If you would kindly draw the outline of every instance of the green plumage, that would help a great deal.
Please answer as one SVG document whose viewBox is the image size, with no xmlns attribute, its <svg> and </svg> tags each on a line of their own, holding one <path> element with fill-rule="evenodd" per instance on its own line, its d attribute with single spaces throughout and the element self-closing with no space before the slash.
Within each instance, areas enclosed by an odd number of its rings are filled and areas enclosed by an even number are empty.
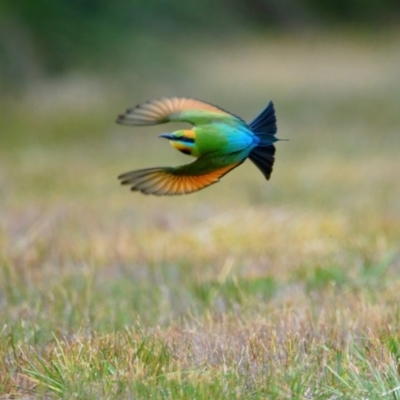
<svg viewBox="0 0 400 400">
<path fill-rule="evenodd" d="M 117 123 L 137 125 L 148 125 L 165 123 L 170 121 L 179 122 L 187 122 L 195 126 L 189 130 L 181 130 L 160 136 L 168 139 L 173 147 L 186 154 L 197 157 L 192 163 L 177 167 L 150 168 L 145 170 L 135 171 L 120 176 L 122 183 L 131 185 L 132 190 L 137 190 L 158 195 L 188 193 L 199 190 L 217 181 L 226 173 L 239 165 L 249 157 L 269 180 L 274 160 L 275 146 L 276 120 L 272 102 L 251 124 L 246 124 L 242 119 L 215 106 L 197 100 L 182 98 L 169 98 L 143 103 L 119 116 Z"/>
</svg>

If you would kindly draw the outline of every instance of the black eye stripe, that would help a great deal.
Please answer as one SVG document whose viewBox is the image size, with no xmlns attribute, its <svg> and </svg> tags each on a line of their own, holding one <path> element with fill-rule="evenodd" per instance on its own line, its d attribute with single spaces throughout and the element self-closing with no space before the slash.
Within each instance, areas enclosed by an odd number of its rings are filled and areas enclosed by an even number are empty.
<svg viewBox="0 0 400 400">
<path fill-rule="evenodd" d="M 176 139 L 178 141 L 189 143 L 193 143 L 195 142 L 194 138 L 184 137 L 186 136 L 182 136 Z"/>
</svg>

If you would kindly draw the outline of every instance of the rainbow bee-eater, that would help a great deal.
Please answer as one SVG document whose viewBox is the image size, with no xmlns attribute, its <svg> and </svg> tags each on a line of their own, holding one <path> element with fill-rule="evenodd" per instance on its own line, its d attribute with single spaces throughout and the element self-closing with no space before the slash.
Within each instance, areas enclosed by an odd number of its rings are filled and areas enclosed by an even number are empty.
<svg viewBox="0 0 400 400">
<path fill-rule="evenodd" d="M 191 129 L 180 130 L 170 133 L 164 133 L 159 136 L 168 139 L 173 148 L 196 158 L 193 162 L 177 167 L 164 167 L 148 168 L 124 173 L 118 177 L 123 185 L 130 185 L 132 190 L 160 196 L 192 193 L 219 181 L 221 177 L 241 164 L 248 158 L 260 169 L 266 179 L 270 178 L 274 162 L 275 146 L 272 144 L 278 140 L 275 136 L 277 130 L 275 113 L 273 103 L 269 102 L 265 109 L 252 122 L 247 123 L 239 117 L 216 106 L 197 100 L 186 98 L 171 97 L 149 101 L 138 105 L 118 117 L 117 122 L 121 124 L 142 126 L 160 124 L 168 122 L 186 122 L 192 125 Z"/>
</svg>

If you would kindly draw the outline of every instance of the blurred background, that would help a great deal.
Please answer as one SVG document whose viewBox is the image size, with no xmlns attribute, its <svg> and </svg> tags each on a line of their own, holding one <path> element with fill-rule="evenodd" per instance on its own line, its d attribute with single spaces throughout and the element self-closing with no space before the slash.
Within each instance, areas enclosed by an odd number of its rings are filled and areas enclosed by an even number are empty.
<svg viewBox="0 0 400 400">
<path fill-rule="evenodd" d="M 199 49 L 210 46 L 222 52 L 227 39 L 232 45 L 239 40 L 238 47 L 251 37 L 267 43 L 275 42 L 277 35 L 285 34 L 293 39 L 307 32 L 310 39 L 318 40 L 322 32 L 331 31 L 340 32 L 352 30 L 360 35 L 367 34 L 372 38 L 377 32 L 397 27 L 400 17 L 400 4 L 394 0 L 336 0 L 322 3 L 316 0 L 286 0 L 282 1 L 264 0 L 205 0 L 199 3 L 181 1 L 167 2 L 156 0 L 118 0 L 111 2 L 104 0 L 62 1 L 38 0 L 34 4 L 28 0 L 2 0 L 0 7 L 0 61 L 2 92 L 23 90 L 31 83 L 73 74 L 80 74 L 94 77 L 106 72 L 118 82 L 121 78 L 121 72 L 133 89 L 143 85 L 143 78 L 167 82 L 174 78 L 179 81 L 190 78 L 191 69 L 185 60 Z M 205 60 L 197 59 L 200 65 L 205 64 Z"/>
<path fill-rule="evenodd" d="M 373 213 L 386 221 L 397 220 L 399 211 L 398 159 L 400 114 L 400 2 L 393 0 L 338 0 L 327 2 L 312 0 L 204 0 L 200 2 L 147 0 L 35 0 L 2 0 L 0 4 L 0 198 L 7 241 L 11 242 L 43 215 L 59 215 L 71 209 L 88 217 L 86 225 L 105 217 L 104 209 L 109 210 L 107 224 L 129 218 L 129 230 L 146 225 L 171 229 L 189 225 L 240 206 L 249 207 L 264 205 L 308 211 L 317 210 L 362 216 Z M 190 196 L 160 199 L 130 192 L 124 187 L 119 187 L 115 176 L 131 169 L 183 163 L 190 160 L 156 138 L 158 134 L 176 127 L 133 128 L 115 125 L 116 114 L 146 99 L 170 95 L 182 95 L 206 100 L 250 120 L 272 99 L 275 103 L 278 121 L 278 136 L 290 141 L 278 143 L 275 169 L 270 183 L 248 162 L 205 191 Z M 75 220 L 78 231 L 82 220 Z M 9 226 L 18 226 L 16 233 Z"/>
<path fill-rule="evenodd" d="M 161 393 L 191 393 L 193 376 L 201 370 L 198 381 L 209 385 L 207 365 L 219 364 L 221 373 L 215 375 L 224 397 L 228 395 L 225 373 L 246 370 L 244 382 L 232 397 L 253 393 L 255 370 L 265 387 L 266 370 L 275 392 L 309 397 L 309 378 L 322 388 L 332 385 L 334 376 L 327 371 L 329 364 L 343 388 L 360 387 L 359 370 L 365 377 L 367 390 L 342 398 L 379 398 L 368 391 L 375 381 L 381 397 L 397 391 L 400 247 L 400 0 L 0 0 L 0 322 L 0 394 L 23 381 L 45 382 L 47 387 L 86 385 L 85 378 L 77 380 L 76 376 L 91 376 L 85 398 L 113 397 L 125 390 L 117 381 L 126 380 L 129 389 L 134 381 L 158 391 L 164 379 L 174 385 Z M 276 160 L 270 182 L 248 161 L 205 190 L 185 196 L 159 197 L 132 193 L 116 179 L 119 174 L 138 168 L 181 165 L 192 160 L 156 137 L 183 125 L 132 127 L 116 125 L 116 115 L 145 100 L 172 95 L 194 97 L 217 105 L 250 121 L 272 100 L 275 104 L 279 138 L 290 140 L 277 142 Z M 148 329 L 178 349 L 178 373 L 170 373 L 170 358 L 140 335 Z M 137 340 L 138 351 L 128 357 L 125 372 L 113 358 L 117 347 L 122 353 Z M 353 342 L 361 342 L 372 333 L 371 345 L 364 343 L 366 363 L 359 364 L 360 352 L 347 356 Z M 91 342 L 95 332 L 122 332 L 115 342 Z M 138 340 L 130 338 L 130 326 L 138 326 Z M 181 379 L 189 381 L 188 392 L 181 391 Z M 236 350 L 236 362 L 229 364 L 231 348 Z M 210 332 L 208 341 L 201 342 L 202 332 Z M 379 345 L 390 330 L 384 349 Z M 154 326 L 168 327 L 166 335 Z M 380 373 L 372 368 L 381 362 Z"/>
</svg>

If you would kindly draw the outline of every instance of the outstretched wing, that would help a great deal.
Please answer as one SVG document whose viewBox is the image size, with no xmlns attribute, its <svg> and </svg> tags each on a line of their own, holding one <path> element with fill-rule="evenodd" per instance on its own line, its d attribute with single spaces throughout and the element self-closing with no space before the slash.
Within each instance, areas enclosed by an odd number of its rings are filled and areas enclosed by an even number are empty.
<svg viewBox="0 0 400 400">
<path fill-rule="evenodd" d="M 226 123 L 245 123 L 240 118 L 214 105 L 198 100 L 187 98 L 171 97 L 173 98 L 163 98 L 149 101 L 142 103 L 131 109 L 129 109 L 123 114 L 119 115 L 116 122 L 121 124 L 134 125 L 151 125 L 160 124 L 172 121 L 187 122 L 193 125 L 197 125 L 206 124 L 219 121 Z"/>
<path fill-rule="evenodd" d="M 242 161 L 230 164 L 226 166 L 220 167 L 212 171 L 205 172 L 203 162 L 200 158 L 193 162 L 176 168 L 170 167 L 164 167 L 150 168 L 128 172 L 123 174 L 118 177 L 123 185 L 131 185 L 131 190 L 135 191 L 139 191 L 145 194 L 152 194 L 157 196 L 187 194 L 200 190 L 214 183 L 218 182 L 221 177 L 234 168 L 241 164 Z"/>
</svg>

